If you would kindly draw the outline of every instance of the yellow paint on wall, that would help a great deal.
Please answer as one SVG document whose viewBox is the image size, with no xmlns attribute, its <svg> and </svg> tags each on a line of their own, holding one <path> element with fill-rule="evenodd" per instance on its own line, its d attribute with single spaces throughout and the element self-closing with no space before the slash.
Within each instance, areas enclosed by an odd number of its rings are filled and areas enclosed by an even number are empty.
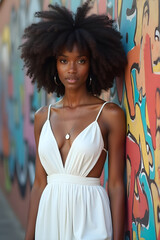
<svg viewBox="0 0 160 240">
<path fill-rule="evenodd" d="M 8 49 L 10 53 L 10 30 L 8 26 L 5 26 L 2 32 L 2 44 L 7 44 L 8 45 Z"/>
<path fill-rule="evenodd" d="M 145 109 L 146 119 L 146 123 L 149 128 L 150 128 L 150 126 L 148 114 L 147 105 L 146 105 Z"/>
<path fill-rule="evenodd" d="M 124 105 L 126 110 L 127 126 L 127 131 L 130 131 L 135 138 L 137 142 L 137 143 L 141 145 L 141 153 L 143 161 L 144 167 L 148 176 L 149 176 L 149 165 L 153 163 L 153 161 L 151 153 L 147 153 L 147 149 L 145 137 L 143 125 L 141 113 L 140 108 L 138 104 L 135 105 L 135 118 L 133 119 L 130 118 L 130 115 L 127 100 L 126 95 L 126 91 L 124 94 Z"/>
<path fill-rule="evenodd" d="M 158 74 L 159 73 L 160 75 L 160 61 L 157 65 L 153 66 L 153 71 L 156 75 L 156 72 Z"/>
<path fill-rule="evenodd" d="M 140 234 L 141 236 L 141 226 L 139 222 L 138 227 L 138 240 L 146 240 L 143 238 L 141 238 Z"/>
<path fill-rule="evenodd" d="M 135 231 L 133 231 L 133 240 L 137 240 L 137 239 Z"/>
<path fill-rule="evenodd" d="M 122 0 L 118 0 L 118 4 L 117 2 L 118 6 L 118 16 L 120 16 L 120 14 L 122 6 Z"/>
</svg>

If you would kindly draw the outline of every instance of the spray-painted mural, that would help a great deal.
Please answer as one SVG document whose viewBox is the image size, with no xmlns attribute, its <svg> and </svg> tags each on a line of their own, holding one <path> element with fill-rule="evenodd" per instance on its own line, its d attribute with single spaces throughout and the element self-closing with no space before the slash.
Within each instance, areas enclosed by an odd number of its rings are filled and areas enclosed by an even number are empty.
<svg viewBox="0 0 160 240">
<path fill-rule="evenodd" d="M 147 1 L 143 0 L 123 1 L 108 1 L 109 13 L 114 17 L 118 17 L 119 28 L 123 36 L 123 42 L 128 58 L 128 65 L 125 74 L 125 84 L 123 90 L 123 95 L 119 92 L 116 94 L 111 92 L 111 98 L 121 104 L 126 113 L 127 123 L 126 154 L 127 176 L 127 220 L 126 239 L 160 239 L 160 200 L 159 196 L 160 182 L 160 177 L 159 172 L 160 168 L 160 11 L 160 0 L 155 0 Z"/>
<path fill-rule="evenodd" d="M 122 41 L 128 58 L 128 65 L 126 69 L 124 81 L 122 85 L 117 77 L 115 84 L 110 93 L 110 99 L 120 105 L 126 113 L 127 125 L 126 150 L 126 195 L 127 201 L 126 239 L 133 239 L 138 240 L 147 239 L 149 240 L 160 239 L 160 0 L 94 0 L 94 12 L 103 13 L 107 12 L 110 17 L 116 19 L 116 26 L 123 35 Z M 44 93 L 37 94 L 36 86 L 32 86 L 22 67 L 23 64 L 19 57 L 20 53 L 17 49 L 21 42 L 21 38 L 24 28 L 32 22 L 34 12 L 40 9 L 46 9 L 49 2 L 62 4 L 74 11 L 83 1 L 79 0 L 57 0 L 55 1 L 21 0 L 18 11 L 13 7 L 10 13 L 10 23 L 6 25 L 0 33 L 1 37 L 0 48 L 0 97 L 1 101 L 0 130 L 0 158 L 3 163 L 6 179 L 6 187 L 9 191 L 12 187 L 12 181 L 16 175 L 18 180 L 21 196 L 25 198 L 25 190 L 27 178 L 32 186 L 34 178 L 35 147 L 34 146 L 33 125 L 34 113 L 40 106 L 46 104 L 49 99 Z M 101 179 L 102 184 L 107 185 L 107 161 Z"/>
<path fill-rule="evenodd" d="M 121 105 L 124 109 L 126 113 L 127 125 L 126 152 L 127 179 L 126 183 L 127 195 L 127 216 L 126 239 L 160 239 L 160 177 L 159 173 L 160 167 L 160 0 L 154 0 L 148 1 L 144 0 L 125 0 L 121 1 L 107 1 L 107 11 L 112 17 L 118 20 L 119 28 L 123 36 L 123 42 L 128 58 L 128 65 L 125 74 L 125 83 L 123 89 L 116 85 L 111 92 L 111 99 Z M 118 88 L 118 92 L 114 91 Z"/>
<path fill-rule="evenodd" d="M 1 108 L 2 110 L 0 130 L 1 136 L 1 147 L 0 151 L 6 169 L 6 188 L 10 189 L 15 175 L 16 174 L 18 179 L 19 187 L 22 196 L 25 196 L 25 188 L 28 176 L 32 185 L 34 178 L 34 169 L 35 153 L 33 129 L 34 113 L 36 109 L 40 106 L 40 101 L 41 95 L 38 95 L 36 89 L 31 84 L 29 79 L 25 75 L 25 69 L 22 70 L 23 65 L 18 48 L 21 42 L 21 37 L 25 27 L 33 21 L 33 13 L 37 10 L 41 9 L 41 7 L 38 0 L 30 1 L 30 4 L 27 9 L 26 0 L 21 0 L 18 11 L 13 6 L 10 13 L 10 23 L 4 26 L 4 28 L 1 33 L 2 38 L 1 45 L 0 65 L 1 87 Z"/>
</svg>

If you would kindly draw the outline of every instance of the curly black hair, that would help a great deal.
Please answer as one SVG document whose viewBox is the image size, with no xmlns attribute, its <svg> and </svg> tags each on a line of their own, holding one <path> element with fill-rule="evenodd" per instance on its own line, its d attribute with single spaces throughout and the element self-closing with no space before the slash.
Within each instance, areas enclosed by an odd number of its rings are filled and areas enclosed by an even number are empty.
<svg viewBox="0 0 160 240">
<path fill-rule="evenodd" d="M 89 84 L 89 76 L 87 80 L 87 90 L 93 94 L 100 95 L 102 89 L 107 90 L 113 86 L 114 77 L 122 74 L 124 70 L 127 60 L 121 41 L 121 35 L 114 27 L 114 21 L 105 15 L 100 15 L 96 14 L 88 15 L 89 10 L 91 9 L 90 0 L 87 0 L 82 6 L 78 8 L 76 14 L 75 14 L 63 6 L 55 5 L 49 5 L 50 10 L 37 12 L 36 11 L 35 16 L 42 19 L 39 23 L 34 23 L 25 29 L 23 37 L 25 41 L 20 47 L 21 49 L 21 57 L 24 61 L 24 65 L 27 69 L 27 75 L 32 79 L 32 83 L 36 83 L 39 91 L 42 87 L 49 93 L 56 92 L 58 96 L 63 96 L 65 92 L 64 86 L 58 78 L 56 66 L 56 59 L 58 54 L 64 46 L 71 52 L 75 43 L 80 51 L 85 49 L 89 52 L 90 60 L 90 71 L 89 75 L 92 79 L 92 85 Z M 57 76 L 58 86 L 54 81 L 54 76 Z"/>
</svg>

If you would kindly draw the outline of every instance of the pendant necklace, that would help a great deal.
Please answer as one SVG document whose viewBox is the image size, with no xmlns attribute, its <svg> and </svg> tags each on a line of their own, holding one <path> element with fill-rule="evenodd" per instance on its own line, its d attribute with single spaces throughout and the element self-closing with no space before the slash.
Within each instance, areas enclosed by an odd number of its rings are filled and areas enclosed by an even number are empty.
<svg viewBox="0 0 160 240">
<path fill-rule="evenodd" d="M 68 140 L 69 140 L 71 136 L 71 134 L 74 130 L 73 126 L 70 131 L 67 133 L 66 132 L 65 139 Z"/>
<path fill-rule="evenodd" d="M 68 140 L 70 139 L 70 133 L 68 133 L 65 135 L 65 139 Z"/>
</svg>

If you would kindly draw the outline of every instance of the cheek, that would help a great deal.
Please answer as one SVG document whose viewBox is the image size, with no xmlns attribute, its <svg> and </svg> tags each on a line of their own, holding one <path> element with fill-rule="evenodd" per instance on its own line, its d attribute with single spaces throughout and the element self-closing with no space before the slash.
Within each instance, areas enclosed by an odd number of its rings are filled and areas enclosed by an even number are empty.
<svg viewBox="0 0 160 240">
<path fill-rule="evenodd" d="M 56 69 L 57 67 L 57 72 L 61 72 L 61 68 L 59 64 L 57 62 Z"/>
<path fill-rule="evenodd" d="M 65 66 L 61 65 L 61 67 L 58 63 L 57 65 L 57 72 L 59 76 L 63 76 L 64 75 L 66 71 Z"/>
<path fill-rule="evenodd" d="M 89 66 L 85 66 L 83 69 L 82 68 L 80 72 L 82 77 L 83 75 L 84 77 L 88 76 L 89 72 Z"/>
</svg>

